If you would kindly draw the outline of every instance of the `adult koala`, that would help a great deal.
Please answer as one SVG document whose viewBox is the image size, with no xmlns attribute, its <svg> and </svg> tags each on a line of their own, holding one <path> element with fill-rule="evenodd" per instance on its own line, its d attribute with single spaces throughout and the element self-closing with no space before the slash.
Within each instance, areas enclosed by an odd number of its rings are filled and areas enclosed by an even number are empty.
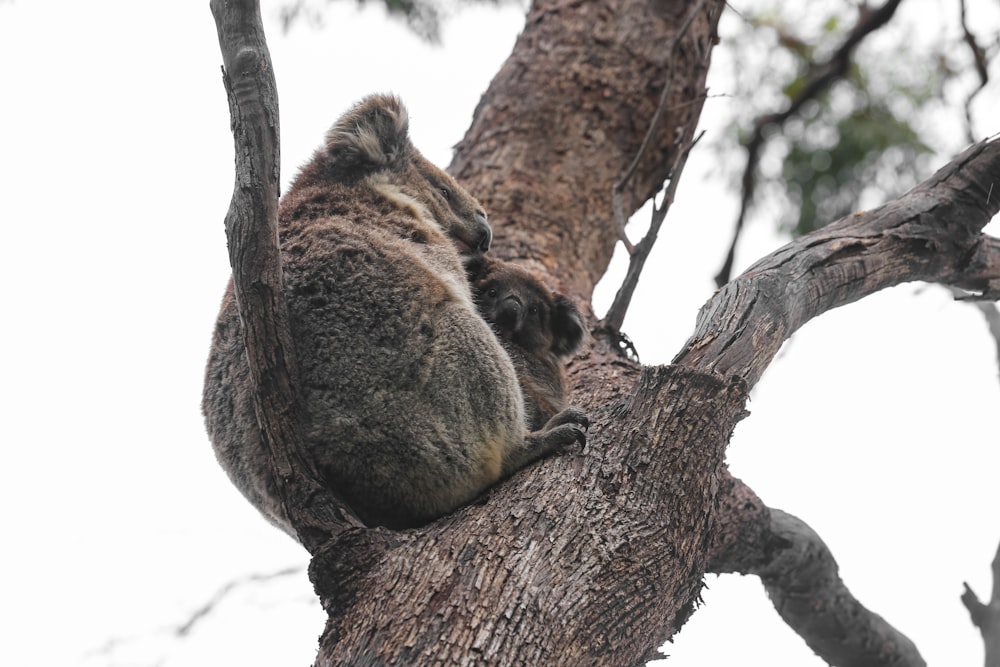
<svg viewBox="0 0 1000 667">
<path fill-rule="evenodd" d="M 585 438 L 586 417 L 574 408 L 558 414 L 542 431 L 527 433 L 524 402 L 512 362 L 486 322 L 476 313 L 460 254 L 476 255 L 489 249 L 491 234 L 484 211 L 473 197 L 421 155 L 409 141 L 407 111 L 396 97 L 377 95 L 364 99 L 335 123 L 326 136 L 326 143 L 300 172 L 279 205 L 279 228 L 284 284 L 297 363 L 306 450 L 327 485 L 368 524 L 404 528 L 426 523 L 469 501 L 498 480 L 544 456 Z M 279 499 L 257 423 L 240 324 L 231 281 L 221 305 L 206 372 L 203 406 L 208 432 L 218 459 L 237 487 L 265 516 L 294 537 L 295 532 Z"/>
</svg>

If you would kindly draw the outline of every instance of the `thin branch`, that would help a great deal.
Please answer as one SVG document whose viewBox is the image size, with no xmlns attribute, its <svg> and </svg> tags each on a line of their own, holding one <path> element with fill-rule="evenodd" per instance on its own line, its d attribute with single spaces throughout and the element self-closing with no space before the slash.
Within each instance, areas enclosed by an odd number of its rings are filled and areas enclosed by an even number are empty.
<svg viewBox="0 0 1000 667">
<path fill-rule="evenodd" d="M 659 207 L 654 206 L 649 231 L 630 253 L 630 261 L 624 280 L 600 326 L 612 332 L 620 332 L 624 319 L 645 264 L 654 246 L 659 230 L 674 199 L 676 189 L 691 151 L 704 134 L 704 131 L 690 142 L 681 148 L 671 169 L 669 181 L 665 188 L 663 198 Z"/>
<path fill-rule="evenodd" d="M 989 332 L 994 342 L 996 352 L 998 371 L 998 378 L 1000 378 L 1000 309 L 998 309 L 996 304 L 980 302 L 976 302 L 976 306 L 985 318 Z"/>
<path fill-rule="evenodd" d="M 333 535 L 361 524 L 322 484 L 301 454 L 303 450 L 294 388 L 296 372 L 278 250 L 277 217 L 279 186 L 279 123 L 276 87 L 257 0 L 212 0 L 210 4 L 216 23 L 224 64 L 224 79 L 229 101 L 236 159 L 236 180 L 233 197 L 225 222 L 236 297 L 254 392 L 257 418 L 283 502 L 302 543 L 312 554 Z"/>
<path fill-rule="evenodd" d="M 184 637 L 190 634 L 197 624 L 212 613 L 221 602 L 234 591 L 249 584 L 265 582 L 292 575 L 304 573 L 303 566 L 292 566 L 274 572 L 263 574 L 252 574 L 227 582 L 206 602 L 193 612 L 187 620 L 174 628 L 173 633 L 178 637 Z"/>
<path fill-rule="evenodd" d="M 648 129 L 636 154 L 618 182 L 612 187 L 612 207 L 618 236 L 631 256 L 635 249 L 626 235 L 625 227 L 627 222 L 622 203 L 622 193 L 634 175 L 652 140 L 659 128 L 661 118 L 666 109 L 671 90 L 671 83 L 675 76 L 672 64 L 667 70 L 659 102 Z M 678 49 L 682 39 L 687 33 L 694 19 L 702 11 L 706 0 L 700 0 L 691 10 L 672 41 L 668 61 L 673 63 L 676 58 Z M 678 180 L 680 173 L 672 170 L 670 175 L 671 181 Z M 705 59 L 709 57 L 711 50 L 706 50 Z M 683 167 L 684 160 L 674 162 Z"/>
<path fill-rule="evenodd" d="M 969 612 L 972 623 L 979 629 L 984 640 L 985 646 L 985 667 L 1000 667 L 1000 546 L 992 562 L 992 575 L 993 579 L 992 594 L 990 600 L 986 603 L 981 602 L 968 584 L 962 583 L 965 590 L 960 599 Z"/>
<path fill-rule="evenodd" d="M 755 121 L 751 136 L 747 143 L 747 159 L 741 182 L 741 204 L 732 239 L 725 261 L 714 280 L 719 288 L 730 280 L 735 257 L 735 252 L 756 187 L 756 174 L 761 150 L 765 141 L 764 131 L 771 125 L 780 126 L 798 111 L 806 102 L 816 98 L 848 73 L 853 51 L 864 38 L 889 22 L 902 0 L 888 0 L 878 10 L 872 10 L 863 4 L 859 9 L 859 19 L 842 44 L 825 62 L 814 66 L 808 76 L 808 81 L 792 100 L 784 111 L 760 116 Z"/>
<path fill-rule="evenodd" d="M 996 352 L 998 371 L 998 378 L 1000 378 L 1000 311 L 994 303 L 990 303 L 976 298 L 970 298 L 967 292 L 954 287 L 948 287 L 955 300 L 968 302 L 979 310 L 986 321 L 988 332 L 993 340 Z M 1000 253 L 997 258 L 1000 262 Z"/>
<path fill-rule="evenodd" d="M 963 32 L 963 40 L 969 46 L 977 74 L 979 78 L 979 86 L 972 91 L 966 99 L 964 105 L 964 112 L 966 120 L 966 133 L 970 143 L 975 141 L 971 110 L 972 101 L 988 83 L 989 78 L 985 51 L 978 43 L 968 26 L 966 15 L 966 0 L 960 0 L 960 21 Z"/>
</svg>

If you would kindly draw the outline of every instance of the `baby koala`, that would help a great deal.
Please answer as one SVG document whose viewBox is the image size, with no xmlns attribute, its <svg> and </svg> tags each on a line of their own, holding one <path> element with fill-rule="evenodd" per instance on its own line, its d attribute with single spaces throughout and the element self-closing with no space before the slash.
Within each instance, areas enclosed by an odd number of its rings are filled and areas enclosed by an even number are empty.
<svg viewBox="0 0 1000 667">
<path fill-rule="evenodd" d="M 549 289 L 528 271 L 514 263 L 485 256 L 479 256 L 468 261 L 466 266 L 477 308 L 484 319 L 491 325 L 513 362 L 524 396 L 527 425 L 530 430 L 542 428 L 549 419 L 566 408 L 566 385 L 563 360 L 578 348 L 583 338 L 584 330 L 580 312 L 566 297 Z"/>
</svg>

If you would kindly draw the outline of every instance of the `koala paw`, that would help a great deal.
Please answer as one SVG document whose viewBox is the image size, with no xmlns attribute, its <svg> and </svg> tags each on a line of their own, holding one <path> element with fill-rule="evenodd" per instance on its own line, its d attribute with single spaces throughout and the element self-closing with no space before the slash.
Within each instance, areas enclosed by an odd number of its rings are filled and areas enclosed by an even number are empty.
<svg viewBox="0 0 1000 667">
<path fill-rule="evenodd" d="M 580 426 L 584 431 L 591 425 L 588 416 L 579 408 L 575 406 L 571 406 L 553 416 L 545 425 L 542 430 L 545 431 L 566 424 L 575 424 Z"/>
<path fill-rule="evenodd" d="M 531 435 L 539 440 L 541 447 L 552 450 L 565 449 L 575 444 L 582 448 L 586 441 L 586 431 L 589 425 L 589 419 L 581 409 L 575 407 L 571 407 L 558 413 L 549 420 L 543 428 Z"/>
</svg>

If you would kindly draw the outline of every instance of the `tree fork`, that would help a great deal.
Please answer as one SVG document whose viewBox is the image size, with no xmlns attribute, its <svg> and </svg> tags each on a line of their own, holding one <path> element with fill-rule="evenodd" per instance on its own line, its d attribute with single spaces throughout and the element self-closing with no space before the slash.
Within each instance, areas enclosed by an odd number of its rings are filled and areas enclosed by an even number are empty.
<svg viewBox="0 0 1000 667">
<path fill-rule="evenodd" d="M 755 535 L 771 529 L 762 523 L 769 515 L 724 470 L 724 450 L 743 403 L 782 341 L 811 316 L 903 280 L 934 279 L 993 294 L 1000 284 L 1000 244 L 977 233 L 997 208 L 986 185 L 997 182 L 996 144 L 980 144 L 941 172 L 941 182 L 906 200 L 914 215 L 892 217 L 893 204 L 871 213 L 851 228 L 850 221 L 774 253 L 703 309 L 694 335 L 678 356 L 681 366 L 641 369 L 596 340 L 570 366 L 574 401 L 589 410 L 593 425 L 584 452 L 551 457 L 492 490 L 478 503 L 423 528 L 401 532 L 361 529 L 334 497 L 321 488 L 293 487 L 311 476 L 282 435 L 270 442 L 293 490 L 289 510 L 315 557 L 309 570 L 329 616 L 317 664 L 331 664 L 344 656 L 357 663 L 636 664 L 674 634 L 693 608 L 703 575 L 721 535 Z M 690 3 L 626 0 L 588 2 L 535 1 L 514 51 L 483 98 L 451 169 L 485 203 L 497 228 L 497 251 L 505 257 L 521 257 L 579 299 L 588 300 L 596 280 L 604 273 L 618 234 L 608 215 L 611 190 L 637 151 L 661 94 L 667 63 L 656 46 L 669 39 Z M 679 140 L 696 123 L 704 97 L 705 49 L 711 49 L 722 2 L 708 2 L 681 42 L 671 67 L 677 80 L 658 141 L 644 153 L 628 188 L 622 192 L 624 208 L 634 211 L 663 184 Z M 261 121 L 233 104 L 234 130 L 239 158 L 256 135 L 235 132 L 244 118 Z M 240 286 L 242 255 L 233 251 L 237 289 L 254 294 L 253 280 Z M 286 363 L 287 385 L 277 387 L 294 398 L 294 364 Z M 282 327 L 274 335 L 274 346 L 290 357 L 291 346 L 282 346 Z M 267 312 L 251 308 L 241 313 L 246 323 Z M 280 295 L 280 272 L 264 291 Z M 275 242 L 275 233 L 264 230 L 260 246 Z M 231 101 L 245 92 L 234 83 Z M 893 263 L 894 251 L 911 261 Z"/>
<path fill-rule="evenodd" d="M 331 549 L 329 563 L 313 562 L 317 588 L 331 612 L 317 665 L 356 664 L 574 664 L 635 665 L 676 631 L 692 611 L 701 587 L 724 453 L 733 425 L 743 416 L 744 383 L 678 367 L 643 368 L 628 396 L 594 412 L 590 440 L 582 453 L 558 455 L 492 489 L 483 500 L 423 528 L 391 534 L 392 544 L 361 568 L 346 548 Z M 344 591 L 345 584 L 364 592 L 343 600 L 325 596 Z M 365 531 L 360 540 L 376 539 L 380 531 Z"/>
</svg>

